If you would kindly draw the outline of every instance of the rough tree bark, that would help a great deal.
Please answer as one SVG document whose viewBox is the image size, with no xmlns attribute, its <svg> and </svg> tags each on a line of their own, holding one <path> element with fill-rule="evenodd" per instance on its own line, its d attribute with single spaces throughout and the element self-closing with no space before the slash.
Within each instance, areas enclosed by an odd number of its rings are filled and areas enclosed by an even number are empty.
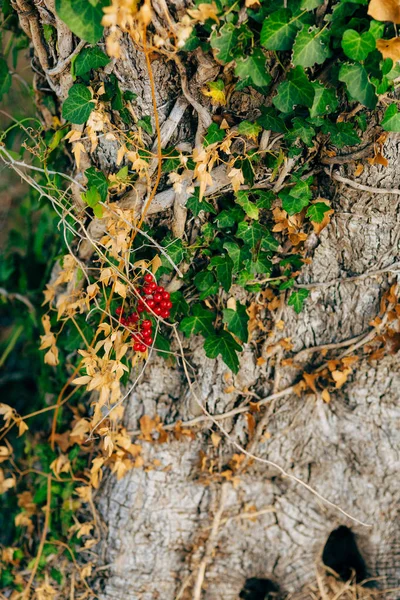
<svg viewBox="0 0 400 600">
<path fill-rule="evenodd" d="M 297 592 L 315 578 L 315 564 L 329 532 L 341 523 L 355 530 L 371 576 L 381 577 L 381 588 L 400 586 L 398 517 L 399 419 L 398 403 L 400 386 L 399 355 L 388 355 L 375 362 L 362 353 L 373 319 L 379 314 L 381 296 L 395 280 L 394 264 L 399 260 L 400 221 L 398 214 L 399 195 L 362 191 L 334 179 L 315 163 L 320 196 L 331 199 L 334 212 L 331 222 L 318 238 L 310 236 L 309 254 L 312 260 L 300 277 L 304 284 L 316 284 L 303 312 L 298 317 L 291 308 L 282 308 L 283 328 L 265 342 L 266 363 L 258 367 L 251 342 L 245 346 L 239 374 L 232 379 L 222 361 L 206 359 L 199 338 L 186 343 L 185 351 L 197 374 L 196 394 L 205 408 L 214 416 L 249 403 L 252 391 L 262 398 L 294 385 L 306 367 L 318 367 L 324 360 L 320 352 L 306 352 L 310 347 L 356 340 L 335 350 L 333 357 L 347 351 L 360 357 L 345 385 L 332 396 L 329 404 L 310 391 L 299 396 L 292 391 L 266 403 L 256 420 L 264 418 L 265 430 L 258 444 L 248 439 L 247 419 L 243 413 L 219 421 L 233 440 L 259 457 L 273 461 L 368 527 L 358 523 L 267 464 L 246 459 L 233 482 L 223 482 L 223 476 L 208 479 L 200 467 L 201 452 L 214 461 L 216 473 L 222 472 L 238 449 L 207 419 L 194 428 L 195 439 L 185 438 L 158 445 L 143 442 L 145 465 L 160 461 L 155 469 L 132 470 L 120 481 L 109 475 L 96 497 L 104 527 L 103 561 L 110 567 L 101 596 L 104 600 L 125 598 L 147 600 L 191 597 L 197 585 L 208 600 L 235 600 L 248 577 L 268 577 L 277 582 L 282 592 Z M 173 366 L 156 357 L 127 402 L 126 428 L 137 431 L 141 415 L 159 415 L 165 425 L 203 415 L 191 393 L 181 366 Z M 50 73 L 51 67 L 67 58 L 78 42 L 55 16 L 52 0 L 36 3 L 27 17 L 22 0 L 15 4 L 21 15 L 21 23 L 35 45 L 36 81 L 38 105 L 42 106 L 40 89 L 46 79 L 62 102 L 72 82 L 68 62 L 61 72 Z M 183 68 L 189 80 L 188 89 L 182 90 L 182 69 L 158 55 L 152 63 L 161 123 L 165 122 L 179 97 L 184 115 L 169 142 L 194 144 L 198 123 L 195 102 L 206 103 L 198 88 L 218 71 L 218 65 L 196 53 Z M 122 89 L 136 93 L 139 116 L 152 114 L 151 92 L 144 59 L 128 38 L 123 39 L 123 57 L 106 68 L 117 76 Z M 400 187 L 400 142 L 394 135 L 384 144 L 389 167 L 366 165 L 360 177 L 354 175 L 354 162 L 329 168 L 335 173 L 365 185 L 391 189 Z M 244 117 L 254 115 L 264 98 L 249 89 L 232 94 L 230 107 Z M 103 137 L 89 161 L 109 173 L 115 167 L 117 147 Z M 59 46 L 48 49 L 39 34 L 44 21 L 57 27 Z M 165 201 L 165 223 L 172 225 L 174 193 L 166 192 L 155 201 Z M 277 343 L 290 337 L 294 350 L 283 353 Z M 281 360 L 301 351 L 294 367 Z M 213 430 L 222 437 L 217 449 L 210 439 Z M 387 272 L 364 277 L 357 276 L 389 268 Z M 185 235 L 189 235 L 194 224 L 188 221 Z M 183 2 L 169 2 L 178 10 Z M 204 582 L 198 575 L 205 566 Z"/>
</svg>

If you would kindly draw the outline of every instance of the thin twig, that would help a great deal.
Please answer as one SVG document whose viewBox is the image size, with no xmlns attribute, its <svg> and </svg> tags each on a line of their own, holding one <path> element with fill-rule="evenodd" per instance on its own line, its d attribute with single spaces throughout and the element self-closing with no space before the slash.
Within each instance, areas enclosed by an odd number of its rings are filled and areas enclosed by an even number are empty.
<svg viewBox="0 0 400 600">
<path fill-rule="evenodd" d="M 60 62 L 52 68 L 46 70 L 46 73 L 51 76 L 58 75 L 62 73 L 68 66 L 71 62 L 74 57 L 82 50 L 86 43 L 86 40 L 81 40 L 77 46 L 70 55 Z"/>
<path fill-rule="evenodd" d="M 333 179 L 351 187 L 355 189 L 364 191 L 375 194 L 387 194 L 400 195 L 400 189 L 393 188 L 393 189 L 373 187 L 358 183 L 350 179 L 344 177 L 340 175 L 336 172 L 332 172 L 328 169 L 324 169 L 324 171 L 327 175 Z"/>
<path fill-rule="evenodd" d="M 348 277 L 342 278 L 338 278 L 324 282 L 316 282 L 308 284 L 299 283 L 295 282 L 295 287 L 300 288 L 311 289 L 327 287 L 334 285 L 338 283 L 345 283 L 357 281 L 372 277 L 375 277 L 385 273 L 396 273 L 400 271 L 400 262 L 396 262 L 389 266 L 378 270 L 372 271 L 368 271 L 359 275 Z"/>
<path fill-rule="evenodd" d="M 219 505 L 218 509 L 215 514 L 210 534 L 206 544 L 204 555 L 199 566 L 198 572 L 193 591 L 192 600 L 201 600 L 201 595 L 202 587 L 205 575 L 206 569 L 211 559 L 217 541 L 220 524 L 225 505 L 227 489 L 229 484 L 225 481 L 221 486 Z"/>
</svg>

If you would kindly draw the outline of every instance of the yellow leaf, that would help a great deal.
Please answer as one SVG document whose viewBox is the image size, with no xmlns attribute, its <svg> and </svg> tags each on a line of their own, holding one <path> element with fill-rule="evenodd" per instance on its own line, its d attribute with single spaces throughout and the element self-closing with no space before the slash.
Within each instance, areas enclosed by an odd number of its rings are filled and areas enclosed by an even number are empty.
<svg viewBox="0 0 400 600">
<path fill-rule="evenodd" d="M 328 390 L 326 389 L 325 388 L 322 392 L 321 396 L 324 401 L 324 402 L 329 403 L 330 401 L 330 395 Z"/>
<path fill-rule="evenodd" d="M 87 375 L 86 375 L 74 379 L 71 383 L 74 385 L 85 385 L 89 383 L 92 379 L 93 378 Z"/>
<path fill-rule="evenodd" d="M 380 39 L 376 41 L 376 47 L 381 53 L 384 59 L 390 58 L 395 62 L 400 61 L 400 38 L 395 37 L 388 40 Z"/>
<path fill-rule="evenodd" d="M 28 426 L 24 420 L 20 419 L 17 421 L 18 425 L 18 430 L 19 432 L 18 437 L 19 437 L 24 434 L 23 433 L 29 429 Z"/>
<path fill-rule="evenodd" d="M 119 294 L 122 298 L 126 298 L 126 285 L 121 282 L 120 280 L 116 280 L 114 289 L 115 293 Z"/>
<path fill-rule="evenodd" d="M 75 159 L 77 168 L 79 169 L 80 165 L 81 158 L 81 154 L 86 152 L 86 151 L 82 142 L 76 142 L 73 147 L 72 149 L 72 153 L 74 154 Z"/>
<path fill-rule="evenodd" d="M 368 10 L 368 14 L 373 18 L 379 21 L 389 21 L 393 23 L 400 24 L 400 3 L 396 0 L 371 0 L 369 4 Z"/>
<path fill-rule="evenodd" d="M 218 80 L 220 81 L 214 82 L 208 82 L 207 84 L 209 89 L 203 87 L 202 91 L 203 95 L 211 98 L 212 104 L 217 105 L 226 105 L 226 97 L 224 87 L 222 81 Z"/>
</svg>

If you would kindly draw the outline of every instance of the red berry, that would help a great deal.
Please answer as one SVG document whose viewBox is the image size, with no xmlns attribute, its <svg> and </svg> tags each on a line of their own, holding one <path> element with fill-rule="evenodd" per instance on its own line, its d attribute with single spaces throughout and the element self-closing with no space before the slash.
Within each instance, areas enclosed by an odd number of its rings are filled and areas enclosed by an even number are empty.
<svg viewBox="0 0 400 600">
<path fill-rule="evenodd" d="M 157 288 L 158 287 L 156 283 L 154 282 L 151 283 L 147 286 L 154 292 Z"/>
<path fill-rule="evenodd" d="M 154 311 L 155 314 L 160 316 L 163 311 L 163 309 L 159 306 L 155 306 Z"/>
<path fill-rule="evenodd" d="M 144 285 L 143 292 L 146 293 L 144 294 L 148 296 L 152 294 L 152 290 L 149 285 L 148 287 L 147 284 L 145 287 Z"/>
<path fill-rule="evenodd" d="M 151 309 L 154 308 L 155 304 L 155 300 L 152 298 L 146 301 L 147 306 Z"/>
<path fill-rule="evenodd" d="M 153 296 L 154 301 L 157 303 L 160 303 L 158 302 L 162 301 L 162 294 L 158 293 L 155 293 Z"/>
<path fill-rule="evenodd" d="M 118 316 L 122 314 L 123 312 L 123 310 L 121 306 L 119 307 L 117 307 L 115 311 L 116 315 Z"/>
<path fill-rule="evenodd" d="M 165 309 L 163 310 L 162 311 L 160 316 L 165 319 L 170 317 L 170 311 L 166 309 Z"/>
<path fill-rule="evenodd" d="M 160 307 L 164 309 L 168 308 L 167 307 L 167 305 L 166 301 L 161 301 L 160 303 Z"/>
<path fill-rule="evenodd" d="M 153 281 L 153 276 L 151 274 L 147 273 L 144 277 L 144 280 L 148 283 L 152 283 Z"/>
<path fill-rule="evenodd" d="M 152 324 L 151 320 L 147 319 L 146 318 L 141 324 L 142 329 L 151 329 L 152 325 Z"/>
<path fill-rule="evenodd" d="M 163 286 L 157 286 L 156 288 L 156 292 L 159 293 L 163 293 L 165 291 Z"/>
<path fill-rule="evenodd" d="M 162 295 L 163 295 L 163 299 L 167 301 L 171 300 L 170 299 L 170 293 L 166 291 L 164 291 Z"/>
<path fill-rule="evenodd" d="M 153 341 L 153 338 L 149 337 L 147 339 L 146 337 L 144 341 L 148 346 L 152 345 Z"/>
<path fill-rule="evenodd" d="M 145 344 L 140 344 L 140 346 L 139 351 L 143 353 L 146 352 L 146 348 Z"/>
<path fill-rule="evenodd" d="M 137 308 L 137 312 L 140 313 L 145 311 L 145 305 L 143 303 L 139 302 Z"/>
<path fill-rule="evenodd" d="M 171 309 L 173 305 L 174 304 L 170 301 L 167 301 L 166 303 L 166 307 L 167 309 Z"/>
<path fill-rule="evenodd" d="M 128 320 L 126 318 L 122 317 L 120 317 L 120 323 L 125 326 L 128 324 Z"/>
<path fill-rule="evenodd" d="M 140 342 L 135 342 L 133 347 L 135 352 L 142 351 L 140 350 L 142 345 Z"/>
<path fill-rule="evenodd" d="M 138 322 L 140 318 L 138 313 L 135 312 L 130 315 L 130 319 L 133 323 L 137 323 Z"/>
</svg>

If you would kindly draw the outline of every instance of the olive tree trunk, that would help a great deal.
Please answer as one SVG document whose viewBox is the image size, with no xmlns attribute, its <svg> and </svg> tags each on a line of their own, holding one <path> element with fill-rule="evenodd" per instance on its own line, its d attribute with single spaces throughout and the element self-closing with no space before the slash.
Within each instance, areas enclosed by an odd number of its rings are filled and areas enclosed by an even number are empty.
<svg viewBox="0 0 400 600">
<path fill-rule="evenodd" d="M 102 600 L 198 598 L 235 600 L 248 577 L 272 578 L 283 592 L 298 592 L 315 578 L 315 566 L 329 533 L 341 523 L 355 531 L 370 577 L 379 577 L 382 589 L 400 586 L 398 509 L 400 360 L 398 354 L 388 352 L 378 361 L 363 351 L 376 333 L 370 322 L 382 313 L 381 298 L 394 282 L 400 235 L 399 194 L 366 192 L 364 185 L 390 190 L 400 187 L 400 142 L 393 136 L 384 144 L 389 167 L 367 164 L 357 178 L 353 161 L 325 166 L 314 164 L 320 196 L 330 199 L 335 213 L 320 236 L 310 235 L 308 248 L 312 262 L 304 268 L 299 282 L 314 285 L 301 315 L 283 304 L 278 318 L 283 323 L 265 343 L 265 362 L 257 361 L 252 343 L 244 345 L 239 374 L 233 377 L 221 361 L 206 358 L 200 337 L 184 342 L 186 355 L 196 372 L 195 395 L 208 413 L 214 416 L 234 410 L 234 414 L 218 420 L 224 432 L 204 414 L 188 385 L 181 363 L 173 365 L 155 356 L 126 403 L 126 426 L 137 439 L 141 416 L 159 417 L 164 425 L 205 417 L 180 436 L 171 434 L 165 443 L 140 442 L 143 447 L 144 468 L 130 470 L 119 482 L 113 474 L 106 478 L 96 497 L 103 525 L 103 560 L 109 567 L 101 595 Z M 196 50 L 189 70 L 157 55 L 152 62 L 160 121 L 169 144 L 187 143 L 194 147 L 196 135 L 208 123 L 202 122 L 200 86 L 217 75 L 220 66 Z M 23 27 L 33 41 L 38 108 L 46 115 L 40 88 L 50 85 L 61 104 L 72 82 L 68 58 L 79 42 L 55 16 L 53 0 L 33 4 L 28 15 L 23 0 L 16 0 Z M 122 58 L 105 69 L 115 74 L 122 88 L 136 93 L 138 116 L 153 115 L 151 92 L 144 58 L 127 37 L 123 39 Z M 322 346 L 336 345 L 328 356 L 359 355 L 342 387 L 330 394 L 330 403 L 309 388 L 298 393 L 290 387 L 325 361 Z M 247 88 L 232 95 L 230 108 L 242 118 L 255 116 L 263 98 Z M 102 137 L 93 155 L 88 151 L 86 161 L 109 173 L 115 167 L 117 147 Z M 178 207 L 173 190 L 160 191 L 150 212 L 164 213 L 165 223 L 176 225 Z M 45 45 L 40 29 L 46 21 L 57 27 L 58 44 Z M 246 408 L 255 397 L 264 398 L 275 395 L 250 416 Z M 363 185 L 358 189 L 335 179 L 337 174 Z M 291 166 L 286 162 L 280 178 L 282 183 Z M 186 221 L 186 236 L 198 224 Z M 244 455 L 237 446 L 247 449 L 259 461 Z M 283 469 L 288 476 L 264 461 L 270 461 Z M 66 64 L 52 73 L 52 66 Z"/>
</svg>

